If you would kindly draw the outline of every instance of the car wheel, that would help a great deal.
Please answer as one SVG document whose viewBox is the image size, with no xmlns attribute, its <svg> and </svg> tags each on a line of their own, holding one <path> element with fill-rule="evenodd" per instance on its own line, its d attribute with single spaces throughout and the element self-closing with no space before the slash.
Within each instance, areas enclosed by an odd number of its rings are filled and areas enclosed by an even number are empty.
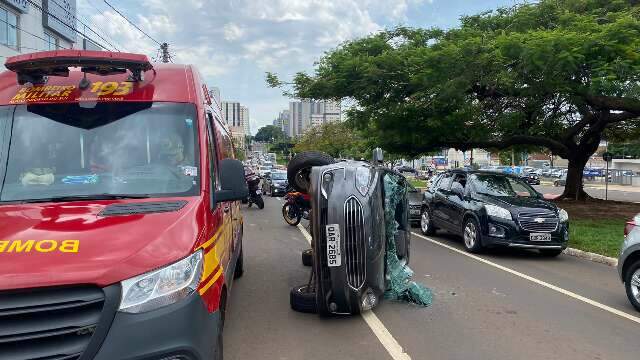
<svg viewBox="0 0 640 360">
<path fill-rule="evenodd" d="M 559 182 L 558 181 L 554 181 L 554 185 L 553 183 L 554 187 L 559 187 Z"/>
<path fill-rule="evenodd" d="M 306 313 L 316 313 L 316 296 L 315 292 L 311 290 L 307 284 L 304 285 L 296 286 L 291 289 L 290 294 L 290 304 L 291 308 L 295 311 Z"/>
<path fill-rule="evenodd" d="M 292 187 L 298 191 L 308 193 L 310 182 L 309 176 L 311 172 L 311 168 L 315 166 L 322 166 L 334 163 L 335 161 L 331 156 L 325 153 L 316 151 L 309 151 L 305 152 L 302 152 L 292 158 L 287 169 L 287 174 L 288 182 Z"/>
<path fill-rule="evenodd" d="M 540 252 L 542 256 L 549 257 L 555 257 L 559 256 L 562 252 L 562 250 L 560 249 L 540 249 L 539 252 Z"/>
<path fill-rule="evenodd" d="M 481 237 L 480 228 L 477 222 L 472 218 L 468 218 L 465 223 L 464 228 L 463 235 L 464 245 L 467 251 L 474 253 L 480 252 L 482 250 L 482 246 L 480 238 Z"/>
<path fill-rule="evenodd" d="M 420 222 L 420 226 L 421 230 L 424 235 L 432 235 L 435 233 L 435 229 L 430 215 L 428 209 L 425 208 L 422 212 Z"/>
<path fill-rule="evenodd" d="M 638 260 L 634 263 L 630 265 L 625 275 L 625 286 L 628 298 L 632 305 L 640 312 L 640 260 Z"/>
<path fill-rule="evenodd" d="M 302 258 L 302 264 L 305 266 L 312 266 L 313 264 L 313 256 L 312 249 L 308 249 L 303 251 L 301 256 Z"/>
<path fill-rule="evenodd" d="M 241 247 L 240 253 L 238 257 L 234 271 L 234 277 L 235 279 L 239 278 L 243 275 L 244 271 L 243 262 L 243 250 Z"/>
</svg>

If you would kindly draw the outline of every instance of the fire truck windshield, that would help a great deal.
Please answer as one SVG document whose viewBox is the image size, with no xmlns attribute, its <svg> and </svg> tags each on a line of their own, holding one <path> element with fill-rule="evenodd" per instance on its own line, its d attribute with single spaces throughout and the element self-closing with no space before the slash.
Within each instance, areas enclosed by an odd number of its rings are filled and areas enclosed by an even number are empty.
<svg viewBox="0 0 640 360">
<path fill-rule="evenodd" d="M 46 104 L 7 106 L 0 107 L 0 202 L 26 201 L 35 202 L 77 197 L 102 199 L 112 195 L 138 197 L 142 195 L 157 197 L 197 195 L 199 187 L 199 157 L 195 106 L 191 104 L 165 103 L 140 103 L 112 102 L 89 105 L 71 104 Z"/>
</svg>

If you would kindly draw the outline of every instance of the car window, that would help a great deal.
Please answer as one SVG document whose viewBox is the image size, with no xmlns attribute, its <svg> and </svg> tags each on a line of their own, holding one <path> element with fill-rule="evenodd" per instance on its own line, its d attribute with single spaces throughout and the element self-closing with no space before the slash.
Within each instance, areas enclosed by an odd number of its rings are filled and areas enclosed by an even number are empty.
<svg viewBox="0 0 640 360">
<path fill-rule="evenodd" d="M 476 175 L 472 178 L 473 188 L 476 193 L 486 195 L 500 197 L 511 197 L 515 196 L 520 197 L 538 197 L 538 193 L 530 186 L 520 179 L 502 175 L 483 174 L 481 175 Z"/>
<path fill-rule="evenodd" d="M 452 174 L 444 174 L 438 183 L 438 190 L 448 191 L 450 189 L 451 185 L 453 179 Z"/>
</svg>

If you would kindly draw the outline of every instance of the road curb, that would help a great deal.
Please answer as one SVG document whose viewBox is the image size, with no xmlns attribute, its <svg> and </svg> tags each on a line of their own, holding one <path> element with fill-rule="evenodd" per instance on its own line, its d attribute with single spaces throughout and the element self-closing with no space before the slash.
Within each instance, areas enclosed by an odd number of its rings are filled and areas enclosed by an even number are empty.
<svg viewBox="0 0 640 360">
<path fill-rule="evenodd" d="M 607 265 L 615 267 L 618 263 L 618 259 L 594 253 L 584 251 L 573 248 L 568 248 L 564 250 L 564 253 L 568 255 L 577 257 L 592 261 L 597 263 L 601 263 Z"/>
</svg>

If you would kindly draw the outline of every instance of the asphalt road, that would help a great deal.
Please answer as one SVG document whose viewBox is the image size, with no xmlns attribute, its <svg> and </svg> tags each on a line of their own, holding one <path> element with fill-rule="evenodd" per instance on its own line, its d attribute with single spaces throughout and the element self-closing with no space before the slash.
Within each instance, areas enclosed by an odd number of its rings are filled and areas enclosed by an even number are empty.
<svg viewBox="0 0 640 360">
<path fill-rule="evenodd" d="M 640 202 L 640 191 L 631 191 L 609 190 L 608 193 L 608 199 L 611 200 L 627 202 Z M 590 187 L 589 185 L 585 185 L 585 191 L 591 196 L 596 198 L 605 199 L 605 189 L 598 187 Z M 564 191 L 564 187 L 544 186 L 534 186 L 538 191 L 544 194 L 560 194 Z"/>
<path fill-rule="evenodd" d="M 415 272 L 414 279 L 430 287 L 435 295 L 432 307 L 423 308 L 403 303 L 383 302 L 374 311 L 383 328 L 392 338 L 378 339 L 380 328 L 373 328 L 360 316 L 322 319 L 315 315 L 296 313 L 289 308 L 289 288 L 307 281 L 308 269 L 302 266 L 299 253 L 309 246 L 300 230 L 285 224 L 280 215 L 280 199 L 266 198 L 266 208 L 262 210 L 244 208 L 245 222 L 244 246 L 245 275 L 236 281 L 232 289 L 224 337 L 226 359 L 323 359 L 509 359 L 637 359 L 640 348 L 640 314 L 629 305 L 614 268 L 564 255 L 554 259 L 543 258 L 531 251 L 499 251 L 472 257 L 457 251 L 462 248 L 460 239 L 442 233 L 428 239 L 414 235 L 412 239 L 411 267 Z M 390 356 L 396 342 L 407 354 Z"/>
</svg>

